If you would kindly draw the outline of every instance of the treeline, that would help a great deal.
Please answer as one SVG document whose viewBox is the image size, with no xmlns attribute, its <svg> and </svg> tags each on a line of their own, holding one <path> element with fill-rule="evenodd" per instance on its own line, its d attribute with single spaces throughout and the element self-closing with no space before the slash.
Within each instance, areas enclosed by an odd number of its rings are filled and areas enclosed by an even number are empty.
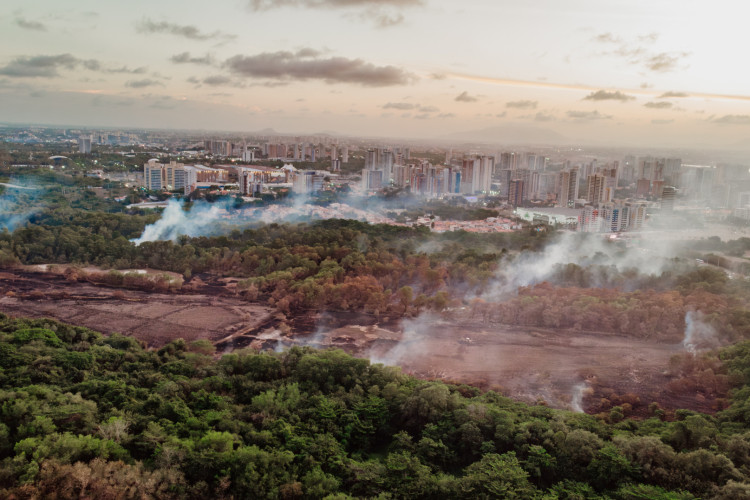
<svg viewBox="0 0 750 500">
<path fill-rule="evenodd" d="M 742 280 L 731 281 L 723 271 L 708 267 L 700 267 L 679 275 L 663 276 L 659 279 L 646 277 L 647 281 L 657 280 L 656 288 L 625 292 L 617 288 L 584 288 L 554 285 L 549 282 L 519 288 L 517 295 L 497 302 L 491 300 L 473 299 L 467 312 L 472 319 L 488 322 L 544 328 L 605 332 L 677 343 L 683 339 L 686 327 L 685 318 L 688 312 L 701 312 L 701 321 L 715 331 L 715 339 L 703 339 L 727 343 L 750 338 L 749 284 Z"/>
<path fill-rule="evenodd" d="M 456 234 L 434 235 L 428 229 L 369 224 L 348 220 L 328 220 L 305 224 L 271 224 L 232 232 L 226 236 L 182 238 L 177 242 L 163 241 L 147 242 L 137 246 L 129 240 L 140 235 L 145 225 L 154 221 L 155 217 L 69 210 L 36 214 L 28 225 L 13 232 L 0 234 L 0 264 L 90 264 L 108 268 L 122 269 L 143 267 L 180 273 L 187 278 L 204 273 L 245 278 L 240 288 L 251 300 L 266 300 L 286 313 L 309 308 L 327 307 L 340 310 L 363 310 L 379 314 L 414 314 L 426 306 L 441 310 L 449 301 L 448 289 L 454 298 L 468 289 L 480 291 L 492 278 L 500 260 L 510 249 L 539 248 L 547 236 L 537 232 L 484 235 Z"/>
<path fill-rule="evenodd" d="M 215 359 L 210 343 L 174 341 L 161 349 L 148 351 L 131 338 L 115 335 L 104 337 L 90 330 L 46 320 L 14 320 L 0 314 L 0 496 L 8 498 L 386 498 L 690 499 L 695 498 L 737 499 L 750 497 L 750 436 L 747 392 L 750 379 L 750 343 L 739 344 L 720 353 L 730 377 L 739 388 L 731 408 L 714 416 L 679 410 L 674 421 L 664 421 L 661 413 L 643 422 L 624 420 L 616 408 L 604 419 L 514 402 L 493 392 L 481 393 L 475 388 L 415 380 L 393 368 L 350 357 L 342 352 L 295 348 L 283 353 L 240 352 Z"/>
</svg>

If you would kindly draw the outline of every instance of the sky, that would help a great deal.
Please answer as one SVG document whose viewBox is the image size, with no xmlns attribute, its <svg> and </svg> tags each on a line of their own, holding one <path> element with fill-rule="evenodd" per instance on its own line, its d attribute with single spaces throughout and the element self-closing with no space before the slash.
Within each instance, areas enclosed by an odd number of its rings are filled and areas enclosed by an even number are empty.
<svg viewBox="0 0 750 500">
<path fill-rule="evenodd" d="M 699 1 L 695 0 L 532 0 L 215 0 L 211 2 L 188 0 L 69 0 L 4 0 L 0 6 L 0 121 L 104 127 L 131 127 L 253 131 L 270 128 L 282 133 L 309 134 L 322 132 L 386 137 L 437 138 L 492 128 L 500 141 L 509 130 L 528 131 L 530 137 L 554 137 L 563 142 L 620 145 L 731 148 L 750 144 L 750 68 L 741 55 L 750 44 L 750 31 L 745 26 L 750 7 L 734 0 Z"/>
</svg>

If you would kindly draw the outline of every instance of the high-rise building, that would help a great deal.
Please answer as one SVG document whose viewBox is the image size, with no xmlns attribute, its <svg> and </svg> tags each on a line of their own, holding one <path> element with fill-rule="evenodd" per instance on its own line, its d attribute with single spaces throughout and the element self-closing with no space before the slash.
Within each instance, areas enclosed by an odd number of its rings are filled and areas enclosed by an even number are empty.
<svg viewBox="0 0 750 500">
<path fill-rule="evenodd" d="M 636 191 L 636 197 L 641 198 L 647 197 L 651 190 L 651 183 L 650 179 L 646 178 L 641 178 L 637 180 Z"/>
<path fill-rule="evenodd" d="M 500 154 L 500 169 L 507 169 L 514 170 L 518 168 L 518 157 L 519 155 L 513 152 L 505 152 Z"/>
<path fill-rule="evenodd" d="M 539 179 L 536 191 L 533 191 L 531 197 L 534 199 L 545 200 L 549 198 L 550 196 L 555 194 L 558 177 L 558 173 L 550 172 L 548 173 L 539 173 Z"/>
<path fill-rule="evenodd" d="M 509 189 L 510 183 L 513 178 L 513 171 L 509 169 L 501 169 L 499 173 L 500 189 L 500 196 L 505 198 L 509 198 Z"/>
<path fill-rule="evenodd" d="M 204 143 L 205 150 L 209 153 L 215 156 L 222 156 L 227 157 L 232 155 L 233 148 L 233 144 L 229 141 L 219 140 L 205 140 Z M 267 151 L 264 151 L 264 154 L 267 154 Z"/>
<path fill-rule="evenodd" d="M 558 206 L 572 208 L 575 206 L 575 202 L 578 198 L 578 168 L 576 167 L 569 170 L 559 172 Z"/>
<path fill-rule="evenodd" d="M 521 179 L 515 179 L 510 181 L 508 199 L 508 203 L 515 208 L 522 205 L 524 200 L 524 186 L 525 182 Z"/>
<path fill-rule="evenodd" d="M 383 172 L 380 170 L 372 170 L 364 169 L 362 172 L 362 186 L 364 191 L 377 190 L 383 188 Z"/>
<path fill-rule="evenodd" d="M 587 182 L 586 200 L 592 203 L 599 203 L 605 201 L 606 176 L 599 174 L 588 175 Z"/>
<path fill-rule="evenodd" d="M 315 171 L 306 170 L 304 171 L 297 171 L 293 178 L 293 186 L 292 188 L 295 193 L 304 193 L 304 194 L 317 192 L 322 190 L 325 176 L 322 174 Z"/>
<path fill-rule="evenodd" d="M 79 152 L 83 154 L 87 154 L 91 153 L 92 144 L 92 140 L 93 140 L 91 135 L 81 135 L 78 139 L 78 146 Z"/>
<path fill-rule="evenodd" d="M 369 149 L 365 151 L 365 162 L 364 166 L 365 170 L 375 170 L 377 167 L 377 154 L 376 150 Z"/>
<path fill-rule="evenodd" d="M 662 191 L 661 207 L 662 213 L 669 213 L 673 212 L 674 208 L 675 199 L 676 193 L 676 189 L 671 186 L 665 186 Z"/>
<path fill-rule="evenodd" d="M 173 191 L 180 190 L 184 190 L 188 180 L 186 176 L 184 164 L 172 161 L 168 164 L 161 164 L 155 159 L 150 159 L 144 166 L 144 177 L 145 187 L 150 190 L 168 190 Z"/>
<path fill-rule="evenodd" d="M 626 202 L 625 205 L 629 207 L 628 216 L 628 230 L 640 230 L 643 226 L 645 218 L 646 212 L 646 204 L 641 202 Z"/>
</svg>

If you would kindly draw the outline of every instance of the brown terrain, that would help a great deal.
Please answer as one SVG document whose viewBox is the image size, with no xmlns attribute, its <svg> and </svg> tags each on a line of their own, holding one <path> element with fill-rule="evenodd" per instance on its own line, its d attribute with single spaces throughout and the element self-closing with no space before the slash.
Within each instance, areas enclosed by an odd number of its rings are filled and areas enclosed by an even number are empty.
<svg viewBox="0 0 750 500">
<path fill-rule="evenodd" d="M 187 340 L 208 339 L 223 353 L 246 347 L 275 350 L 295 345 L 340 348 L 356 356 L 402 367 L 406 372 L 423 378 L 470 384 L 485 389 L 494 389 L 514 398 L 561 408 L 576 408 L 576 398 L 587 411 L 607 411 L 611 405 L 627 403 L 635 415 L 646 416 L 648 403 L 656 401 L 664 408 L 685 408 L 710 412 L 716 409 L 718 394 L 706 396 L 695 393 L 677 394 L 667 389 L 671 378 L 667 369 L 672 355 L 684 353 L 682 346 L 609 334 L 550 330 L 487 324 L 459 314 L 450 320 L 431 315 L 403 321 L 377 322 L 375 318 L 354 313 L 313 313 L 287 320 L 265 305 L 244 300 L 236 294 L 231 280 L 195 278 L 179 292 L 159 293 L 108 287 L 80 281 L 72 281 L 57 273 L 32 271 L 28 268 L 0 270 L 0 312 L 14 316 L 47 317 L 108 333 L 117 332 L 133 336 L 151 347 L 158 347 L 178 338 Z"/>
</svg>

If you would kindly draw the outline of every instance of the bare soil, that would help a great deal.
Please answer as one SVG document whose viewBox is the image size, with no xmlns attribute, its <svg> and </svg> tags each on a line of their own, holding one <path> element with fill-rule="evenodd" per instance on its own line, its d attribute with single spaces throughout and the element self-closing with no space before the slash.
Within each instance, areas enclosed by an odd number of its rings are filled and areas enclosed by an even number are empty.
<svg viewBox="0 0 750 500">
<path fill-rule="evenodd" d="M 676 394 L 668 392 L 667 385 L 671 379 L 666 371 L 671 356 L 685 351 L 680 344 L 668 344 L 605 333 L 561 331 L 486 324 L 466 318 L 447 320 L 434 317 L 402 322 L 353 313 L 313 312 L 282 321 L 273 309 L 261 304 L 248 302 L 237 295 L 233 282 L 204 276 L 195 278 L 178 293 L 157 293 L 111 288 L 83 282 L 68 281 L 60 274 L 14 269 L 0 270 L 0 312 L 15 316 L 48 317 L 108 333 L 117 332 L 133 336 L 151 347 L 158 347 L 180 337 L 186 340 L 207 339 L 216 345 L 218 354 L 246 347 L 275 350 L 295 345 L 341 348 L 353 355 L 401 367 L 408 373 L 423 378 L 470 384 L 485 389 L 494 389 L 516 399 L 542 403 L 559 408 L 571 408 L 576 389 L 583 394 L 583 407 L 592 411 L 602 411 L 602 400 L 619 404 L 617 396 L 631 393 L 636 400 L 633 414 L 645 416 L 648 404 L 657 401 L 664 409 L 684 408 L 708 412 L 714 411 L 721 395 Z"/>
<path fill-rule="evenodd" d="M 188 340 L 207 339 L 214 342 L 250 330 L 272 318 L 274 312 L 271 308 L 230 296 L 219 296 L 196 293 L 150 293 L 132 290 L 110 288 L 79 282 L 70 282 L 58 274 L 38 273 L 15 270 L 0 271 L 0 312 L 14 316 L 47 317 L 107 333 L 116 332 L 133 336 L 150 347 L 158 347 L 178 338 Z"/>
</svg>

